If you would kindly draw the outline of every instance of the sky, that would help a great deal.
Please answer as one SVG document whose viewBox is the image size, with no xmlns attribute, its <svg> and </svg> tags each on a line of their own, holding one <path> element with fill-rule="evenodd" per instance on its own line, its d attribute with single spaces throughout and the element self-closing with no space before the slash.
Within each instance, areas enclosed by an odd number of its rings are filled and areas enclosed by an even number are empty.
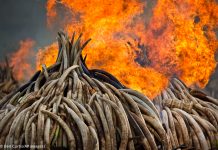
<svg viewBox="0 0 218 150">
<path fill-rule="evenodd" d="M 46 0 L 0 0 L 0 55 L 0 61 L 3 60 L 6 55 L 10 54 L 10 53 L 18 48 L 20 40 L 31 39 L 38 42 L 37 43 L 35 49 L 42 47 L 55 40 L 56 34 L 56 32 L 53 32 L 47 28 L 46 23 Z"/>
</svg>

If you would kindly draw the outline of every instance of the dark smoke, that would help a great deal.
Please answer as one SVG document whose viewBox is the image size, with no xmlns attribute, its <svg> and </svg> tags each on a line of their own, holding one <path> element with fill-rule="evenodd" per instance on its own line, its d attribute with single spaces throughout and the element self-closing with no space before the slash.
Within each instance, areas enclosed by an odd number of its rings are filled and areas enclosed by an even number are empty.
<svg viewBox="0 0 218 150">
<path fill-rule="evenodd" d="M 45 45 L 49 43 L 54 40 L 56 36 L 56 32 L 52 32 L 47 29 L 46 24 L 46 0 L 0 0 L 0 58 L 1 62 L 3 60 L 5 56 L 14 51 L 18 48 L 20 39 L 21 40 L 25 40 L 24 39 L 30 38 L 37 42 L 36 45 L 38 46 L 34 48 L 36 49 Z"/>
</svg>

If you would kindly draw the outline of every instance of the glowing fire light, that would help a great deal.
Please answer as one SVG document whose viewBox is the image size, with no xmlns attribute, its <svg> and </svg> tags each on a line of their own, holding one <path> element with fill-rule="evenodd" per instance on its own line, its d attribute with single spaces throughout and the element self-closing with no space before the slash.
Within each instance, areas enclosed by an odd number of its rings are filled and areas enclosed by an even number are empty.
<svg viewBox="0 0 218 150">
<path fill-rule="evenodd" d="M 87 54 L 87 63 L 90 68 L 99 68 L 107 71 L 114 75 L 124 84 L 132 88 L 140 91 L 152 98 L 167 86 L 168 81 L 172 76 L 176 75 L 188 85 L 197 85 L 203 88 L 207 83 L 209 78 L 216 66 L 214 55 L 218 46 L 216 36 L 214 30 L 218 24 L 218 7 L 215 1 L 201 0 L 194 1 L 192 0 L 158 0 L 153 10 L 153 14 L 151 18 L 147 19 L 146 9 L 148 9 L 147 3 L 139 0 L 109 0 L 105 1 L 93 0 L 62 0 L 58 4 L 53 0 L 48 0 L 47 5 L 47 13 L 49 25 L 51 25 L 55 22 L 58 15 L 58 5 L 64 6 L 69 13 L 70 11 L 70 16 L 65 17 L 64 22 L 64 29 L 70 34 L 75 31 L 84 33 L 84 39 L 91 37 L 93 40 L 82 54 Z M 43 63 L 49 65 L 56 61 L 47 56 L 56 55 L 57 51 L 53 44 L 47 47 L 44 51 L 40 51 L 38 56 L 38 66 Z"/>
<path fill-rule="evenodd" d="M 40 70 L 41 69 L 41 65 L 43 65 L 40 63 L 44 62 L 42 63 L 47 65 L 45 66 L 49 66 L 53 64 L 54 64 L 55 61 L 57 57 L 58 51 L 57 44 L 55 43 L 51 45 L 42 49 L 39 49 L 38 53 L 37 54 L 36 59 L 37 63 L 36 61 L 37 70 Z"/>
<path fill-rule="evenodd" d="M 33 47 L 35 43 L 33 40 L 29 39 L 21 41 L 20 41 L 18 50 L 16 50 L 16 52 L 11 54 L 9 62 L 10 67 L 11 66 L 13 66 L 13 73 L 15 78 L 19 81 L 23 81 L 27 79 L 26 76 L 30 76 L 36 71 L 34 70 L 36 69 L 32 68 L 32 58 L 34 58 L 35 54 L 33 48 Z"/>
</svg>

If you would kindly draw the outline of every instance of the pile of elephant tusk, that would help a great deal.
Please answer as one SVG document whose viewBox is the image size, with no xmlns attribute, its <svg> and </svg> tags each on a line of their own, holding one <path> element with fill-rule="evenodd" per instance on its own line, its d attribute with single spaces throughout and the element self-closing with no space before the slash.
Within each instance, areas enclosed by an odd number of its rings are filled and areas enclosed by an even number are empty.
<svg viewBox="0 0 218 150">
<path fill-rule="evenodd" d="M 0 99 L 2 98 L 9 93 L 14 89 L 16 89 L 18 87 L 18 83 L 15 79 L 12 72 L 12 67 L 10 67 L 8 61 L 6 57 L 5 63 L 1 64 L 0 67 Z"/>
<path fill-rule="evenodd" d="M 218 100 L 211 97 L 207 95 L 200 91 L 191 89 L 185 86 L 182 82 L 177 79 L 173 79 L 170 84 L 169 87 L 153 100 L 153 102 L 158 110 L 160 114 L 161 121 L 168 136 L 169 149 L 175 149 L 179 148 L 190 149 L 218 149 Z"/>
<path fill-rule="evenodd" d="M 90 40 L 81 44 L 81 34 L 76 38 L 75 33 L 70 40 L 66 34 L 59 32 L 57 37 L 59 45 L 59 53 L 55 64 L 48 67 L 42 65 L 42 71 L 38 71 L 27 83 L 13 91 L 9 94 L 0 99 L 0 145 L 25 145 L 32 149 L 38 145 L 37 149 L 47 149 L 60 148 L 84 150 L 113 150 L 118 149 L 123 150 L 127 149 L 132 150 L 148 149 L 152 150 L 163 149 L 167 150 L 178 149 L 218 149 L 218 101 L 208 96 L 201 92 L 187 88 L 180 80 L 173 79 L 169 87 L 152 101 L 144 95 L 134 90 L 127 88 L 123 85 L 114 77 L 110 74 L 104 71 L 96 69 L 91 70 L 86 67 L 85 58 L 81 57 L 81 52 Z"/>
</svg>

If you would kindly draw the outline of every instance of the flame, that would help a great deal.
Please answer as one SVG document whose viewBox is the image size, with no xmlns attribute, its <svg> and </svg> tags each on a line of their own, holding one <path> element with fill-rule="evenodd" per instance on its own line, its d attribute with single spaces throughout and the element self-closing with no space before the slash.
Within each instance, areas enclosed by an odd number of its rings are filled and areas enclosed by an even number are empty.
<svg viewBox="0 0 218 150">
<path fill-rule="evenodd" d="M 10 57 L 9 64 L 9 65 L 13 67 L 13 73 L 16 80 L 20 81 L 24 81 L 29 78 L 26 77 L 28 76 L 30 77 L 35 71 L 35 70 L 36 69 L 32 68 L 32 58 L 34 58 L 35 54 L 33 48 L 34 44 L 35 46 L 35 41 L 34 41 L 30 39 L 26 39 L 19 42 L 19 48 L 15 51 L 17 52 L 12 53 Z"/>
<path fill-rule="evenodd" d="M 204 88 L 216 66 L 214 55 L 218 46 L 216 36 L 214 30 L 218 24 L 218 7 L 215 1 L 201 0 L 177 0 L 158 0 L 152 11 L 149 11 L 150 1 L 134 0 L 109 0 L 105 1 L 95 0 L 77 0 L 73 1 L 69 0 L 62 0 L 58 4 L 53 0 L 48 0 L 47 7 L 48 23 L 53 24 L 56 18 L 60 18 L 57 13 L 59 5 L 65 6 L 65 10 L 71 14 L 62 18 L 65 24 L 61 26 L 70 34 L 75 31 L 84 33 L 84 39 L 91 37 L 93 40 L 84 51 L 83 54 L 87 54 L 87 63 L 90 68 L 99 68 L 108 71 L 118 78 L 122 83 L 132 88 L 140 91 L 152 98 L 168 85 L 168 80 L 173 76 L 176 76 L 182 79 L 188 85 L 197 85 Z M 53 46 L 48 46 L 44 51 L 40 51 L 40 63 L 52 64 L 56 59 L 45 58 L 51 55 L 56 55 L 57 52 Z"/>
<path fill-rule="evenodd" d="M 36 69 L 39 70 L 41 69 L 41 65 L 44 64 L 46 64 L 46 66 L 50 66 L 50 65 L 54 64 L 55 61 L 57 57 L 58 51 L 58 45 L 55 43 L 52 44 L 48 46 L 38 50 L 38 52 L 36 56 Z"/>
<path fill-rule="evenodd" d="M 151 51 L 149 51 L 149 57 L 152 61 L 152 66 L 157 70 L 161 72 L 166 73 L 172 75 L 174 74 L 181 78 L 188 86 L 195 84 L 201 87 L 203 87 L 207 84 L 210 77 L 216 66 L 216 62 L 214 57 L 216 51 L 218 47 L 218 44 L 214 30 L 218 24 L 218 6 L 215 1 L 199 0 L 196 1 L 188 0 L 183 1 L 183 0 L 174 1 L 170 0 L 159 0 L 154 10 L 154 14 L 149 27 L 148 36 L 152 40 L 148 40 Z"/>
</svg>

